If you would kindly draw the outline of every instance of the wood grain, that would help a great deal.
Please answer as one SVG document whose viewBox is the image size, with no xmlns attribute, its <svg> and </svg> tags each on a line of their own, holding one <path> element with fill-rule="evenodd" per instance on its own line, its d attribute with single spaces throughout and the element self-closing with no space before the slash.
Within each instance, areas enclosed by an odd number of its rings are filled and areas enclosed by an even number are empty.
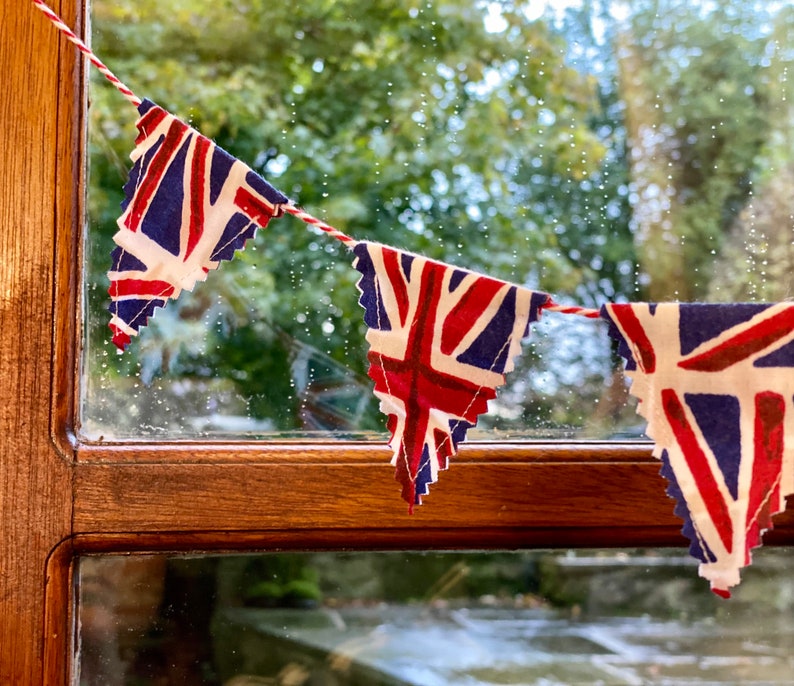
<svg viewBox="0 0 794 686">
<path fill-rule="evenodd" d="M 369 463 L 382 465 L 390 460 L 391 454 L 385 434 L 380 441 L 358 442 L 327 441 L 319 443 L 306 440 L 287 442 L 275 440 L 223 442 L 216 441 L 203 443 L 194 441 L 166 442 L 81 443 L 77 452 L 77 460 L 81 463 L 135 464 L 152 463 L 256 463 L 325 464 L 330 460 L 336 463 Z M 469 462 L 566 462 L 571 461 L 621 463 L 642 462 L 655 463 L 651 455 L 651 444 L 646 442 L 554 442 L 535 441 L 507 443 L 473 442 L 461 445 L 459 454 L 452 460 L 453 464 Z"/>
<path fill-rule="evenodd" d="M 411 534 L 433 528 L 432 545 L 447 547 L 465 540 L 468 546 L 478 548 L 550 545 L 549 533 L 558 530 L 568 546 L 685 545 L 680 522 L 673 514 L 674 502 L 665 494 L 666 486 L 655 461 L 627 464 L 572 459 L 553 462 L 464 462 L 443 473 L 421 505 L 410 516 L 388 464 L 347 464 L 330 459 L 324 464 L 198 464 L 82 465 L 76 470 L 74 534 L 162 533 L 178 549 L 176 532 L 239 532 L 261 530 L 298 532 L 319 529 L 340 532 L 334 540 L 366 546 L 375 531 L 381 545 L 393 531 L 395 541 L 411 547 Z M 777 540 L 792 541 L 794 517 L 785 513 L 776 518 Z"/>
<path fill-rule="evenodd" d="M 68 670 L 68 606 L 63 596 L 70 563 L 62 561 L 49 581 L 55 595 L 54 614 L 46 612 L 47 560 L 53 550 L 69 535 L 71 514 L 71 472 L 64 455 L 58 453 L 50 439 L 51 409 L 56 400 L 50 391 L 56 353 L 53 346 L 54 259 L 57 235 L 72 234 L 73 227 L 58 224 L 58 214 L 63 208 L 58 184 L 64 184 L 72 202 L 75 190 L 70 172 L 78 153 L 70 144 L 72 125 L 62 120 L 61 104 L 74 102 L 76 87 L 68 80 L 75 63 L 62 53 L 50 27 L 27 2 L 4 2 L 0 4 L 0 63 L 3 67 L 4 92 L 0 104 L 0 238 L 3 266 L 0 272 L 0 374 L 3 395 L 0 407 L 0 602 L 0 683 L 18 685 L 65 682 Z M 51 647 L 45 673 L 45 621 L 61 625 L 56 637 L 48 633 Z M 59 9 L 74 21 L 74 5 L 66 2 Z"/>
</svg>

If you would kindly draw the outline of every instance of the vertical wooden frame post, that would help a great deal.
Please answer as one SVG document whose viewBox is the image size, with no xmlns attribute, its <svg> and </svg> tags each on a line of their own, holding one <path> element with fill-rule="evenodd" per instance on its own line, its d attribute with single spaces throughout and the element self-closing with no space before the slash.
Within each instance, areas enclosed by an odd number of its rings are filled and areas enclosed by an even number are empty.
<svg viewBox="0 0 794 686">
<path fill-rule="evenodd" d="M 63 331 L 73 331 L 77 298 L 76 246 L 80 176 L 81 87 L 73 50 L 66 51 L 54 31 L 26 1 L 0 2 L 0 60 L 3 87 L 0 101 L 0 244 L 3 263 L 0 267 L 0 543 L 0 684 L 62 684 L 69 680 L 71 556 L 68 551 L 72 514 L 72 452 L 67 418 L 73 415 L 74 339 Z M 79 18 L 75 0 L 65 0 L 55 8 L 73 23 Z"/>
</svg>

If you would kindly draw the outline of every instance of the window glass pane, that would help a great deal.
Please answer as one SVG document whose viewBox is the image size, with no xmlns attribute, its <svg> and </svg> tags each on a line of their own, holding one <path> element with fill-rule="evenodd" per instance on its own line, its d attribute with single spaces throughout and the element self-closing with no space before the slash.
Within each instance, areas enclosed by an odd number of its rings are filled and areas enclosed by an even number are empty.
<svg viewBox="0 0 794 686">
<path fill-rule="evenodd" d="M 677 551 L 482 553 L 404 553 L 308 554 L 174 558 L 155 556 L 84 557 L 80 562 L 80 683 L 86 686 L 166 684 L 219 685 L 295 685 L 484 686 L 514 684 L 789 684 L 794 666 L 792 551 L 762 549 L 730 601 L 713 596 L 697 573 L 694 561 Z"/>
<path fill-rule="evenodd" d="M 93 0 L 94 47 L 133 89 L 185 119 L 313 213 L 357 238 L 375 240 L 555 294 L 557 301 L 593 307 L 615 300 L 779 300 L 791 294 L 792 81 L 794 6 L 763 0 L 582 0 L 517 2 L 380 0 L 276 2 L 269 0 Z M 90 170 L 82 429 L 86 439 L 252 436 L 371 436 L 384 431 L 367 373 L 365 331 L 350 256 L 343 246 L 289 216 L 272 222 L 245 251 L 154 316 L 124 355 L 116 355 L 108 330 L 106 271 L 135 133 L 136 112 L 95 74 L 91 77 Z M 643 428 L 628 397 L 619 358 L 599 322 L 549 313 L 536 326 L 505 386 L 470 438 L 511 439 L 525 437 L 640 438 Z"/>
</svg>

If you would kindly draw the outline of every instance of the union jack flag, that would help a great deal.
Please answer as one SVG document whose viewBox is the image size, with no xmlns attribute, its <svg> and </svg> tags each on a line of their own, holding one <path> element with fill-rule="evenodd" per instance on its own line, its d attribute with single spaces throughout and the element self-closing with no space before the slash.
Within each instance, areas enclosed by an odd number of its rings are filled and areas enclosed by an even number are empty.
<svg viewBox="0 0 794 686">
<path fill-rule="evenodd" d="M 785 497 L 794 491 L 794 303 L 768 304 L 668 304 L 611 304 L 603 307 L 601 315 L 611 323 L 611 333 L 618 341 L 632 385 L 631 393 L 639 399 L 639 413 L 648 420 L 647 434 L 655 441 L 654 454 L 663 461 L 662 473 L 669 481 L 668 494 L 677 499 L 676 514 L 684 519 L 683 533 L 691 540 L 690 553 L 700 561 L 700 575 L 709 580 L 713 591 L 729 598 L 729 588 L 739 583 L 741 568 L 751 563 L 751 549 L 760 545 L 762 532 L 772 527 L 771 516 L 785 509 Z"/>
<path fill-rule="evenodd" d="M 368 331 L 370 376 L 375 383 L 375 395 L 379 398 L 381 411 L 387 415 L 397 479 L 402 485 L 402 496 L 410 505 L 419 504 L 441 469 L 446 469 L 468 429 L 476 424 L 478 416 L 487 411 L 487 401 L 496 397 L 495 388 L 505 382 L 504 373 L 513 370 L 513 358 L 521 352 L 520 340 L 528 335 L 529 323 L 536 320 L 550 296 L 376 243 L 360 242 L 355 247 L 355 267 L 362 275 L 358 283 Z"/>
<path fill-rule="evenodd" d="M 178 297 L 182 289 L 190 290 L 223 260 L 230 260 L 260 226 L 264 228 L 272 217 L 279 216 L 287 199 L 244 164 L 168 112 L 145 99 L 139 106 L 138 135 L 135 149 L 131 155 L 134 165 L 126 186 L 118 232 L 113 236 L 117 246 L 111 254 L 112 267 L 108 274 L 113 341 L 122 351 L 157 308 Z"/>
</svg>

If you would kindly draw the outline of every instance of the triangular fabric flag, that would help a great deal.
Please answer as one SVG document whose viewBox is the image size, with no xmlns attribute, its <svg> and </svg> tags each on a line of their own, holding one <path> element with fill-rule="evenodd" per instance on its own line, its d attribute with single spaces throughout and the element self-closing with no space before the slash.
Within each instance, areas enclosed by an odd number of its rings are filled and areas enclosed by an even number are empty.
<svg viewBox="0 0 794 686">
<path fill-rule="evenodd" d="M 542 306 L 551 301 L 548 295 L 376 243 L 360 242 L 354 247 L 355 267 L 362 275 L 358 282 L 367 330 L 369 370 L 382 411 L 387 416 L 397 480 L 402 484 L 402 497 L 412 506 L 419 503 L 457 448 L 469 429 L 488 408 L 487 401 L 496 397 L 495 388 L 505 383 L 504 373 L 513 370 L 513 358 L 521 352 L 521 339 L 527 336 L 529 323 L 538 319 Z"/>
<path fill-rule="evenodd" d="M 126 195 L 114 240 L 117 246 L 111 254 L 112 267 L 108 274 L 113 341 L 122 351 L 157 308 L 165 306 L 168 299 L 176 299 L 183 289 L 190 290 L 223 260 L 231 260 L 236 250 L 242 249 L 259 227 L 264 228 L 272 217 L 280 216 L 288 199 L 241 162 L 171 114 L 147 99 L 139 105 L 138 135 L 135 148 L 131 155 L 134 165 L 124 189 Z"/>
<path fill-rule="evenodd" d="M 669 480 L 668 494 L 677 500 L 675 511 L 684 521 L 683 533 L 691 540 L 690 553 L 700 561 L 700 575 L 710 581 L 712 590 L 726 598 L 740 579 L 740 569 L 751 562 L 751 549 L 760 545 L 762 532 L 772 527 L 771 516 L 785 509 L 785 497 L 794 491 L 794 303 L 769 304 L 638 304 L 605 304 L 601 315 L 610 322 L 610 334 L 617 340 L 631 381 L 631 393 L 639 399 L 638 413 L 648 420 L 647 434 L 655 441 L 654 455 L 663 461 L 662 474 Z"/>
</svg>

